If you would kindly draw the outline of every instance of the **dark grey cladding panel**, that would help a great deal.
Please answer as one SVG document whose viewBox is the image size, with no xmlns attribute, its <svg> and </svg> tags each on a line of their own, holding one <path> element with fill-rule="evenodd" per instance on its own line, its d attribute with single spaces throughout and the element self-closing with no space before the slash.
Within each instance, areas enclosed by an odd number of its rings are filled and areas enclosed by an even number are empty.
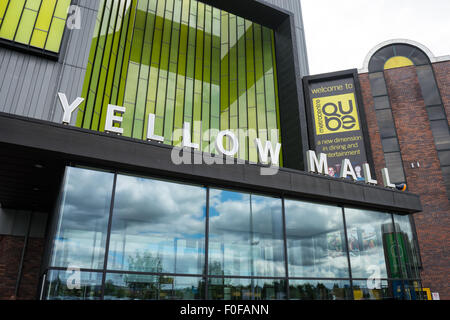
<svg viewBox="0 0 450 320">
<path fill-rule="evenodd" d="M 359 184 L 355 183 L 350 183 L 346 181 L 341 181 L 338 179 L 331 179 L 330 182 L 330 194 L 339 198 L 346 199 L 352 201 L 358 201 L 365 200 L 364 195 L 364 190 Z"/>
<path fill-rule="evenodd" d="M 365 199 L 372 202 L 377 203 L 383 206 L 390 206 L 394 205 L 394 195 L 399 195 L 399 192 L 386 191 L 386 189 L 382 188 L 378 188 L 365 186 L 364 189 L 364 199 Z"/>
<path fill-rule="evenodd" d="M 326 177 L 320 178 L 316 175 L 309 175 L 305 173 L 301 174 L 296 174 L 291 176 L 292 182 L 292 186 L 291 190 L 295 193 L 303 193 L 308 192 L 312 194 L 316 197 L 326 199 L 330 197 L 330 188 L 329 179 L 326 179 Z"/>
<path fill-rule="evenodd" d="M 177 178 L 195 183 L 218 185 L 231 188 L 243 188 L 257 192 L 264 192 L 270 194 L 309 199 L 318 199 L 333 203 L 346 204 L 392 211 L 400 213 L 411 213 L 421 211 L 420 199 L 416 195 L 394 191 L 379 187 L 366 186 L 350 182 L 336 180 L 332 178 L 289 169 L 280 169 L 278 174 L 271 176 L 265 176 L 260 174 L 262 166 L 254 164 L 218 165 L 210 166 L 205 164 L 197 165 L 175 165 L 171 160 L 172 147 L 156 143 L 151 143 L 104 133 L 96 132 L 58 124 L 0 113 L 0 144 L 37 149 L 65 162 L 72 162 L 141 174 L 157 175 L 168 178 Z"/>
</svg>

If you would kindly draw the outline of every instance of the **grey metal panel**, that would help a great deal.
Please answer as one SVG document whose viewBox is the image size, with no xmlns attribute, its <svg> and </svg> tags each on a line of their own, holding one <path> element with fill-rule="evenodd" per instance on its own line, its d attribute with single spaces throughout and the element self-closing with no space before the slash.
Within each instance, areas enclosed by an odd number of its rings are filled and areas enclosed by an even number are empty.
<svg viewBox="0 0 450 320">
<path fill-rule="evenodd" d="M 5 48 L 0 48 L 0 111 L 18 115 L 57 122 L 61 122 L 60 106 L 57 97 L 58 90 L 67 93 L 68 99 L 73 101 L 76 97 L 80 96 L 94 28 L 99 0 L 83 0 L 79 1 L 82 22 L 80 30 L 66 30 L 59 61 L 55 61 Z"/>
<path fill-rule="evenodd" d="M 297 42 L 298 58 L 299 62 L 301 77 L 309 75 L 309 67 L 307 55 L 306 43 L 305 38 L 304 27 L 301 4 L 300 0 L 263 0 L 266 2 L 274 5 L 289 11 L 294 14 L 295 27 Z"/>
</svg>

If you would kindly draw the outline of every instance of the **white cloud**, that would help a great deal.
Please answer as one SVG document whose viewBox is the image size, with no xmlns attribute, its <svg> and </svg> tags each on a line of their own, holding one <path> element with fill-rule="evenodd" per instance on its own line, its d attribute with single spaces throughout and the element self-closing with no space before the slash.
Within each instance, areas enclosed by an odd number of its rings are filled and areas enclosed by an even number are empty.
<svg viewBox="0 0 450 320">
<path fill-rule="evenodd" d="M 367 0 L 301 0 L 302 5 L 307 47 L 311 74 L 315 74 L 355 68 L 361 68 L 365 57 L 370 50 L 378 44 L 387 40 L 399 38 L 404 38 L 416 41 L 428 47 L 435 56 L 450 55 L 450 21 L 447 17 L 450 13 L 450 1 L 446 0 L 381 0 L 377 1 Z"/>
</svg>

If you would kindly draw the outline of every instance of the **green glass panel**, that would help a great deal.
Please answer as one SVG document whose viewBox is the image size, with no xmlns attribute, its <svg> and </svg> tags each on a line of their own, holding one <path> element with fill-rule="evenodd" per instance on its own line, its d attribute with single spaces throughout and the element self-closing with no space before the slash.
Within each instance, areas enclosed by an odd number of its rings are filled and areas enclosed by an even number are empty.
<svg viewBox="0 0 450 320">
<path fill-rule="evenodd" d="M 150 73 L 148 83 L 146 102 L 145 115 L 148 119 L 148 114 L 155 114 L 157 93 L 158 81 L 159 70 L 161 54 L 162 43 L 164 23 L 165 5 L 165 1 L 160 0 L 157 4 L 154 30 L 152 46 L 152 53 L 150 67 Z M 156 118 L 154 122 L 158 122 Z"/>
<path fill-rule="evenodd" d="M 247 87 L 246 78 L 246 69 L 245 26 L 245 22 L 243 18 L 239 17 L 237 19 L 237 46 L 238 58 L 237 62 L 238 68 L 238 97 L 239 119 L 239 128 L 242 134 L 239 137 L 239 142 L 240 146 L 239 151 L 239 158 L 246 160 L 248 160 L 248 139 L 246 134 L 248 125 L 247 120 L 247 95 L 246 91 Z"/>
<path fill-rule="evenodd" d="M 187 60 L 186 73 L 185 94 L 184 117 L 184 122 L 188 122 L 192 123 L 194 85 L 195 69 L 194 71 L 195 61 L 196 34 L 197 14 L 197 1 L 191 1 L 190 4 L 189 31 L 188 37 Z"/>
<path fill-rule="evenodd" d="M 193 142 L 200 145 L 201 141 L 201 125 L 200 123 L 202 115 L 202 88 L 203 66 L 204 60 L 203 56 L 204 46 L 204 28 L 205 6 L 202 2 L 198 2 L 197 15 L 197 26 L 196 43 L 195 66 L 194 94 L 193 117 L 192 132 L 193 130 L 192 139 Z"/>
<path fill-rule="evenodd" d="M 108 74 L 109 62 L 112 56 L 112 45 L 115 33 L 115 26 L 118 10 L 119 1 L 113 1 L 111 9 L 111 14 L 109 23 L 107 31 L 106 42 L 104 49 L 102 60 L 97 94 L 97 98 L 94 104 L 94 113 L 91 126 L 91 130 L 99 130 L 100 122 L 103 113 L 105 119 L 108 101 L 106 101 L 106 105 L 104 105 L 104 99 L 106 87 L 106 81 Z"/>
<path fill-rule="evenodd" d="M 220 87 L 221 95 L 221 99 L 220 130 L 224 130 L 229 129 L 229 54 L 229 13 L 221 11 L 221 74 L 221 78 Z"/>
<path fill-rule="evenodd" d="M 77 118 L 77 126 L 82 127 L 84 126 L 84 117 L 86 113 L 85 111 L 87 101 L 88 93 L 90 89 L 90 86 L 93 69 L 93 63 L 97 49 L 97 45 L 100 34 L 100 30 L 102 23 L 102 18 L 105 7 L 105 0 L 101 0 L 99 5 L 99 9 L 97 18 L 93 33 L 94 35 L 91 45 L 85 77 L 82 92 L 82 96 L 85 100 L 83 102 L 79 107 Z"/>
<path fill-rule="evenodd" d="M 25 44 L 29 44 L 31 36 L 33 30 L 37 15 L 37 12 L 28 9 L 24 9 L 20 23 L 16 34 L 15 41 L 21 43 Z M 63 22 L 63 26 L 64 28 L 64 24 Z"/>
<path fill-rule="evenodd" d="M 182 0 L 175 0 L 174 7 L 172 30 L 170 53 L 168 82 L 164 121 L 164 139 L 166 144 L 172 144 L 172 136 L 174 121 L 175 101 L 176 89 L 177 73 L 178 51 L 180 36 L 180 28 L 182 4 Z"/>
<path fill-rule="evenodd" d="M 156 112 L 155 134 L 162 136 L 163 134 L 164 119 L 166 100 L 167 87 L 168 75 L 169 61 L 170 51 L 170 44 L 172 28 L 172 21 L 174 4 L 174 0 L 166 0 L 166 4 L 165 17 L 163 27 L 163 33 L 161 51 L 161 59 L 159 69 L 159 75 L 157 95 L 156 109 L 155 114 Z"/>
<path fill-rule="evenodd" d="M 257 119 L 258 123 L 258 138 L 260 138 L 264 146 L 267 139 L 267 130 L 268 126 L 266 120 L 265 92 L 264 79 L 263 68 L 264 70 L 263 61 L 263 55 L 262 34 L 260 25 L 255 24 L 253 29 L 254 33 L 255 55 L 255 68 L 256 90 Z"/>
<path fill-rule="evenodd" d="M 57 0 L 57 4 L 55 9 L 54 16 L 65 20 L 67 16 L 69 5 L 70 7 L 71 0 Z M 124 1 L 119 1 L 122 2 Z"/>
<path fill-rule="evenodd" d="M 239 135 L 237 131 L 238 127 L 238 103 L 237 99 L 238 95 L 238 86 L 237 63 L 237 16 L 230 14 L 229 23 L 229 78 L 230 82 L 229 93 L 229 127 L 239 139 Z M 238 155 L 236 153 L 236 158 Z"/>
<path fill-rule="evenodd" d="M 101 111 L 100 127 L 99 130 L 103 132 L 105 127 L 106 115 L 107 109 L 109 104 L 114 104 L 111 98 L 112 93 L 113 89 L 113 82 L 115 71 L 116 64 L 116 60 L 118 53 L 118 48 L 120 37 L 120 30 L 118 31 L 117 26 L 120 26 L 122 22 L 122 15 L 124 8 L 126 0 L 122 0 L 115 3 L 120 5 L 119 6 L 115 6 L 114 11 L 117 11 L 116 17 L 115 26 L 114 30 L 109 31 L 112 35 L 112 43 L 110 57 L 108 65 L 107 73 L 105 90 L 103 100 L 103 105 Z"/>
<path fill-rule="evenodd" d="M 245 20 L 245 26 L 246 32 L 245 36 L 246 42 L 246 65 L 247 87 L 248 114 L 249 146 L 249 161 L 254 162 L 258 161 L 257 151 L 253 141 L 257 138 L 257 132 L 258 128 L 257 125 L 256 102 L 255 77 L 254 49 L 253 38 L 253 25 L 251 21 Z"/>
<path fill-rule="evenodd" d="M 85 102 L 85 114 L 83 124 L 83 128 L 90 129 L 94 112 L 94 108 L 96 97 L 98 96 L 97 91 L 98 82 L 101 71 L 101 66 L 108 28 L 109 21 L 111 12 L 111 6 L 112 0 L 106 0 L 102 16 L 102 20 L 96 52 L 95 51 L 95 55 L 91 79 L 89 87 L 89 95 Z M 94 99 L 90 98 L 91 94 L 94 94 Z"/>
<path fill-rule="evenodd" d="M 174 131 L 176 131 L 173 137 L 173 145 L 179 146 L 181 142 L 181 132 L 183 124 L 184 108 L 184 92 L 185 86 L 186 64 L 187 53 L 189 20 L 190 2 L 189 0 L 183 0 L 182 6 L 182 10 L 180 32 L 179 50 L 178 59 L 178 69 L 176 88 L 176 102 L 175 106 Z"/>
<path fill-rule="evenodd" d="M 210 124 L 211 93 L 211 61 L 212 39 L 212 7 L 206 5 L 205 10 L 205 25 L 204 54 L 203 75 L 202 112 L 202 150 L 205 152 L 211 152 L 210 143 L 210 138 L 209 134 Z"/>
<path fill-rule="evenodd" d="M 30 43 L 30 45 L 37 47 L 42 48 L 44 47 L 47 39 L 49 29 L 52 19 L 54 11 L 56 4 L 56 0 L 43 0 L 39 12 L 36 22 L 35 27 Z"/>
<path fill-rule="evenodd" d="M 54 52 L 59 52 L 61 42 L 64 31 L 65 25 L 65 21 L 61 19 L 55 18 L 53 18 L 53 20 L 45 47 L 46 50 Z"/>
</svg>

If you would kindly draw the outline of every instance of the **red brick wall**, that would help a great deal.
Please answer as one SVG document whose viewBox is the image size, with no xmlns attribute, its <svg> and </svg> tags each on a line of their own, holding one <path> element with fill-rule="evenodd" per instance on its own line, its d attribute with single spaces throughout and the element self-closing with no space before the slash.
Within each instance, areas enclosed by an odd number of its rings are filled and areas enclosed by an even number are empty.
<svg viewBox="0 0 450 320">
<path fill-rule="evenodd" d="M 9 299 L 14 294 L 19 267 L 21 257 L 24 243 L 24 237 L 0 235 L 0 300 Z M 37 238 L 29 238 L 23 266 L 23 271 L 17 299 L 31 300 L 37 298 L 37 292 L 39 277 L 39 272 L 43 251 L 44 240 Z"/>
<path fill-rule="evenodd" d="M 424 287 L 430 288 L 432 292 L 439 292 L 442 299 L 450 299 L 449 279 L 450 265 L 449 245 L 450 241 L 450 208 L 434 141 L 416 72 L 415 67 L 405 67 L 385 71 L 385 77 L 396 127 L 409 191 L 420 195 L 424 210 L 414 216 L 423 265 L 422 279 Z M 384 156 L 380 156 L 381 142 L 378 131 L 369 82 L 367 74 L 361 74 L 360 77 L 375 164 L 379 173 L 379 166 L 384 166 Z M 445 72 L 439 69 L 440 83 L 447 87 L 440 91 L 449 93 L 450 85 L 449 64 Z M 420 161 L 420 168 L 411 168 L 410 163 Z M 442 75 L 446 72 L 446 76 Z"/>
</svg>

